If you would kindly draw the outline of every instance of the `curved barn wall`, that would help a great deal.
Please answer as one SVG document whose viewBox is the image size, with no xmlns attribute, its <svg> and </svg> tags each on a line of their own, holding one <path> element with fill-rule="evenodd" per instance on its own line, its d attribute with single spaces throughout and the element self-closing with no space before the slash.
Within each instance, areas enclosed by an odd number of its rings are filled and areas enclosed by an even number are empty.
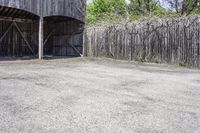
<svg viewBox="0 0 200 133">
<path fill-rule="evenodd" d="M 86 0 L 0 0 L 0 6 L 10 7 L 19 9 L 27 11 L 39 16 L 43 17 L 52 16 L 63 16 L 73 18 L 79 20 L 83 22 L 85 21 L 85 8 Z"/>
<path fill-rule="evenodd" d="M 41 13 L 40 8 L 41 8 L 40 4 L 39 4 L 41 0 L 0 0 L 0 6 L 15 8 L 22 10 L 24 10 L 39 16 L 41 16 L 40 13 L 41 15 L 40 11 Z"/>
<path fill-rule="evenodd" d="M 86 1 L 84 0 L 50 0 L 42 0 L 42 6 L 43 4 L 41 15 L 45 17 L 48 16 L 65 16 L 73 18 L 79 20 L 83 22 L 85 21 L 85 5 Z"/>
</svg>

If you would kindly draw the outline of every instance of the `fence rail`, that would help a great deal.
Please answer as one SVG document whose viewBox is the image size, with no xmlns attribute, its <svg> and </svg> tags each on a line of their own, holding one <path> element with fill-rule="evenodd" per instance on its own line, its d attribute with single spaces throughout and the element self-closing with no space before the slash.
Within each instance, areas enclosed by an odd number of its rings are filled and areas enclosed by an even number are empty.
<svg viewBox="0 0 200 133">
<path fill-rule="evenodd" d="M 163 20 L 158 19 L 141 21 L 139 22 L 116 25 L 107 26 L 103 27 L 96 27 L 88 28 L 85 33 L 84 46 L 84 56 L 107 57 L 117 59 L 142 61 L 162 63 L 179 64 L 185 65 L 189 67 L 200 67 L 200 16 Z"/>
</svg>

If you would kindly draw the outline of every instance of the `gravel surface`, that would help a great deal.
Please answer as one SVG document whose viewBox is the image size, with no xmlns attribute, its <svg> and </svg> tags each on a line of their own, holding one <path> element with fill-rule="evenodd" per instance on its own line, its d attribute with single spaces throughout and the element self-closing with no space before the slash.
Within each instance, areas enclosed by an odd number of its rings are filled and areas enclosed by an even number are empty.
<svg viewBox="0 0 200 133">
<path fill-rule="evenodd" d="M 0 133 L 200 133 L 200 70 L 195 70 L 164 65 L 148 64 L 141 64 L 131 63 L 124 61 L 115 61 L 110 59 L 90 58 L 74 58 L 70 59 L 45 60 L 40 62 L 38 60 L 16 61 L 0 61 Z"/>
</svg>

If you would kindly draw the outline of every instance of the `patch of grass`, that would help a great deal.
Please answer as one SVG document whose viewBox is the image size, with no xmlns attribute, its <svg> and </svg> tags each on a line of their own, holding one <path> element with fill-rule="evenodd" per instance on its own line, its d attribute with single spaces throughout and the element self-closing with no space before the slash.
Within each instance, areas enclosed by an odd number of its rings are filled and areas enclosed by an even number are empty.
<svg viewBox="0 0 200 133">
<path fill-rule="evenodd" d="M 160 62 L 157 58 L 156 60 L 155 58 L 154 63 L 159 64 L 161 64 L 161 60 Z"/>
<path fill-rule="evenodd" d="M 177 64 L 181 67 L 186 67 L 186 64 L 182 62 L 180 62 Z"/>
<path fill-rule="evenodd" d="M 144 63 L 146 61 L 142 58 L 138 58 L 140 59 L 135 60 L 141 63 Z"/>
</svg>

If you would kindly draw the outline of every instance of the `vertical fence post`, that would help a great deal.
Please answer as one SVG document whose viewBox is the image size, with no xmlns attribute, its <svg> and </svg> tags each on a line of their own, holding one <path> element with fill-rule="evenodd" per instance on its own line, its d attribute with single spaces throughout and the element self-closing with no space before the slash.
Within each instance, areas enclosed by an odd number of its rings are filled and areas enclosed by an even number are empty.
<svg viewBox="0 0 200 133">
<path fill-rule="evenodd" d="M 39 60 L 42 60 L 43 58 L 43 32 L 44 26 L 43 17 L 40 17 L 39 24 L 39 53 L 38 51 L 39 55 Z"/>
<path fill-rule="evenodd" d="M 133 33 L 129 33 L 129 34 L 131 37 L 130 44 L 131 42 L 130 47 L 130 61 L 134 60 L 133 59 Z"/>
<path fill-rule="evenodd" d="M 83 34 L 83 56 L 87 56 L 88 51 L 86 50 L 88 50 L 87 47 L 88 44 L 87 39 L 87 29 L 84 29 Z"/>
</svg>

